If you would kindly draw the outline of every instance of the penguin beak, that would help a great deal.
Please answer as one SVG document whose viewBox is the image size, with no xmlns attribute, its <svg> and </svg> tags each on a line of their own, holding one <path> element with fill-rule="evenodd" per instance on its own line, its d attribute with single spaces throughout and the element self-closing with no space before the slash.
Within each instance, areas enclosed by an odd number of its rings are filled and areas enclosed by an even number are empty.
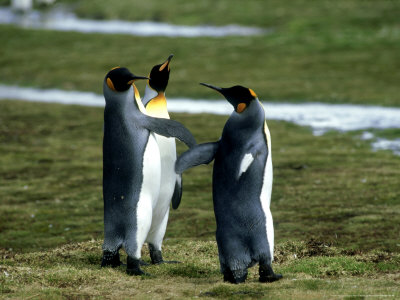
<svg viewBox="0 0 400 300">
<path fill-rule="evenodd" d="M 227 89 L 218 87 L 205 83 L 199 83 L 202 85 L 208 87 L 217 91 L 223 95 L 227 100 L 229 102 L 233 105 L 234 105 L 227 96 L 225 92 L 225 90 Z"/>
<path fill-rule="evenodd" d="M 133 74 L 132 75 L 130 79 L 127 83 L 128 85 L 132 85 L 136 80 L 146 79 L 150 79 L 147 77 L 141 76 L 137 76 Z"/>
<path fill-rule="evenodd" d="M 217 91 L 221 93 L 226 99 L 234 108 L 237 113 L 241 113 L 242 112 L 246 109 L 247 105 L 244 103 L 238 103 L 231 98 L 227 91 L 230 89 L 217 87 L 209 84 L 203 83 L 199 83 L 202 85 L 208 87 Z"/>
<path fill-rule="evenodd" d="M 172 54 L 171 54 L 164 63 L 160 66 L 159 70 L 160 72 L 164 70 L 166 66 L 167 68 L 168 66 L 168 71 L 170 70 L 169 65 L 169 64 L 171 60 L 174 55 Z"/>
<path fill-rule="evenodd" d="M 201 83 L 199 84 L 207 87 L 208 87 L 217 91 L 221 93 L 222 94 L 223 94 L 222 90 L 223 90 L 222 88 L 218 87 L 205 83 Z"/>
</svg>

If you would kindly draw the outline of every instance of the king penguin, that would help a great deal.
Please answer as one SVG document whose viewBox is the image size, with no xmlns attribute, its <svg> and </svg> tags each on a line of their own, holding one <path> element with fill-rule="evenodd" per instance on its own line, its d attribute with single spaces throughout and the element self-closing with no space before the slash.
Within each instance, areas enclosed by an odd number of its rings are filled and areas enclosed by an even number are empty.
<svg viewBox="0 0 400 300">
<path fill-rule="evenodd" d="M 169 214 L 169 207 L 172 199 L 172 205 L 173 209 L 177 209 L 180 203 L 182 192 L 182 184 L 181 175 L 176 174 L 174 168 L 176 160 L 176 146 L 174 138 L 169 138 L 156 134 L 155 137 L 159 148 L 161 160 L 161 183 L 159 193 L 159 197 L 156 206 L 153 211 L 153 220 L 149 234 L 149 249 L 152 263 L 156 264 L 164 262 L 162 257 L 161 248 L 167 225 Z M 156 65 L 151 70 L 142 101 L 146 109 L 147 114 L 154 117 L 169 119 L 170 117 L 167 108 L 167 104 L 165 95 L 165 91 L 168 84 L 170 71 L 170 62 L 173 56 L 172 53 L 164 63 Z"/>
<path fill-rule="evenodd" d="M 264 282 L 271 282 L 281 279 L 282 275 L 274 273 L 271 265 L 273 260 L 274 240 L 273 222 L 270 207 L 273 176 L 270 133 L 266 123 L 264 109 L 253 90 L 240 86 L 235 86 L 228 88 L 221 88 L 206 84 L 201 84 L 221 93 L 234 108 L 223 129 L 222 135 L 219 141 L 197 145 L 181 155 L 178 159 L 176 165 L 176 173 L 181 173 L 188 168 L 201 164 L 207 164 L 214 159 L 213 174 L 213 202 L 217 226 L 216 235 L 221 271 L 224 276 L 224 280 L 233 283 L 240 283 L 245 281 L 247 277 L 247 269 L 259 262 L 259 281 Z"/>
<path fill-rule="evenodd" d="M 181 140 L 189 147 L 193 147 L 196 143 L 192 135 L 183 125 L 176 121 L 148 116 L 142 102 L 135 96 L 137 90 L 133 82 L 138 79 L 148 78 L 133 75 L 128 69 L 117 67 L 108 72 L 104 79 L 103 90 L 106 103 L 104 113 L 103 164 L 104 232 L 104 238 L 102 266 L 110 266 L 115 267 L 121 264 L 119 257 L 119 250 L 122 246 L 127 253 L 127 273 L 131 275 L 140 275 L 145 274 L 140 268 L 141 247 L 146 242 L 152 242 L 152 238 L 149 234 L 154 216 L 154 211 L 158 198 L 161 176 L 161 165 L 159 149 L 155 138 L 154 133 L 168 137 L 175 137 Z"/>
</svg>

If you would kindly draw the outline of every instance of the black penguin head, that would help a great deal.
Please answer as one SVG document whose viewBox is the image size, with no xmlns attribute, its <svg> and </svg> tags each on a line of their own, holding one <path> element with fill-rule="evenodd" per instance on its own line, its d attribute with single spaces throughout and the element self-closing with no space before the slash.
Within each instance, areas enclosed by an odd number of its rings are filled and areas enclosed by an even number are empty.
<svg viewBox="0 0 400 300">
<path fill-rule="evenodd" d="M 135 80 L 142 79 L 148 79 L 147 77 L 137 76 L 131 73 L 127 68 L 121 67 L 115 67 L 107 73 L 106 77 L 106 81 L 107 85 L 112 91 L 117 92 L 123 92 L 129 89 L 132 84 L 133 84 Z"/>
<path fill-rule="evenodd" d="M 237 85 L 229 88 L 222 88 L 214 86 L 204 83 L 200 83 L 200 84 L 218 91 L 232 104 L 234 108 L 237 113 L 241 113 L 246 110 L 246 109 L 250 104 L 253 100 L 257 99 L 257 96 L 253 90 L 242 86 Z"/>
<path fill-rule="evenodd" d="M 173 54 L 171 54 L 164 63 L 157 65 L 154 66 L 151 71 L 149 76 L 150 78 L 148 82 L 149 86 L 153 89 L 158 92 L 163 92 L 165 91 L 168 84 L 170 71 L 170 67 L 169 65 L 171 60 L 173 56 Z"/>
</svg>

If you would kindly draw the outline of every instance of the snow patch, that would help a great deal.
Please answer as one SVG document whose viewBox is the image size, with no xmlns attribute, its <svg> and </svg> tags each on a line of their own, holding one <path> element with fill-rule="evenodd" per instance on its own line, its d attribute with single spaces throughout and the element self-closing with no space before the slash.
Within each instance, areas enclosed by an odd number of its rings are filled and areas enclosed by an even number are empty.
<svg viewBox="0 0 400 300">
<path fill-rule="evenodd" d="M 268 102 L 263 102 L 267 120 L 281 120 L 294 123 L 303 126 L 310 126 L 315 135 L 320 135 L 330 130 L 346 131 L 376 129 L 400 128 L 400 108 L 383 107 L 379 106 L 353 105 L 349 105 L 314 103 L 305 103 L 299 104 Z M 102 107 L 106 104 L 103 95 L 90 92 L 70 91 L 66 91 L 55 89 L 45 89 L 29 88 L 14 86 L 0 85 L 0 99 L 12 99 L 39 102 L 51 102 L 55 103 Z M 221 100 L 201 100 L 185 98 L 168 98 L 167 103 L 169 112 L 190 113 L 206 113 L 224 115 L 232 114 L 233 108 L 227 101 Z M 366 131 L 361 135 L 361 139 L 366 140 L 375 140 L 372 145 L 375 150 L 386 149 L 391 150 L 400 155 L 400 139 L 392 140 L 388 140 L 380 138 L 375 139 L 374 133 Z"/>
<path fill-rule="evenodd" d="M 102 20 L 80 19 L 74 13 L 66 11 L 59 7 L 45 13 L 34 10 L 28 11 L 23 15 L 15 13 L 12 9 L 5 7 L 0 7 L 0 24 L 14 24 L 26 28 L 44 29 L 62 31 L 72 31 L 84 33 L 123 34 L 138 36 L 155 36 L 178 37 L 199 37 L 204 36 L 213 37 L 236 36 L 262 35 L 272 32 L 272 29 L 266 29 L 254 27 L 248 27 L 236 25 L 216 26 L 192 26 L 176 25 L 165 23 L 147 21 L 137 22 L 133 22 L 117 20 Z"/>
<path fill-rule="evenodd" d="M 384 138 L 379 138 L 371 144 L 374 151 L 383 150 L 390 150 L 395 154 L 400 156 L 400 139 L 389 140 Z"/>
</svg>

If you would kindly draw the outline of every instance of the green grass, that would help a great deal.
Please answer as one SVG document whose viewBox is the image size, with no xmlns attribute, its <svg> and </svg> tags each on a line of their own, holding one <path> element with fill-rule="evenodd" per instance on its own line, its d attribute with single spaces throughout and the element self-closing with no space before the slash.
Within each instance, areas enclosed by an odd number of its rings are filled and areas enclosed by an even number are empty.
<svg viewBox="0 0 400 300">
<path fill-rule="evenodd" d="M 358 139 L 359 133 L 342 133 L 332 132 L 320 137 L 314 137 L 309 129 L 282 122 L 268 122 L 273 138 L 274 184 L 272 203 L 276 237 L 275 270 L 284 274 L 285 279 L 277 283 L 264 285 L 257 282 L 257 268 L 252 268 L 246 285 L 234 286 L 224 283 L 219 273 L 217 249 L 214 239 L 215 226 L 211 195 L 211 165 L 192 169 L 184 174 L 184 192 L 180 209 L 171 212 L 164 249 L 166 259 L 183 261 L 178 265 L 151 266 L 145 269 L 155 276 L 148 278 L 135 278 L 126 276 L 123 268 L 112 270 L 99 268 L 103 233 L 101 179 L 102 108 L 33 103 L 18 101 L 0 101 L 0 252 L 2 259 L 0 266 L 1 297 L 18 299 L 23 296 L 43 299 L 66 298 L 121 298 L 133 297 L 141 299 L 189 298 L 193 297 L 222 298 L 320 299 L 353 295 L 399 295 L 398 281 L 400 269 L 398 225 L 400 221 L 399 191 L 397 187 L 399 175 L 398 158 L 388 151 L 371 152 L 369 143 Z M 218 139 L 227 116 L 174 114 L 173 118 L 185 124 L 200 142 Z M 185 146 L 178 142 L 178 152 L 185 151 Z M 149 262 L 148 252 L 144 247 L 143 258 Z"/>
<path fill-rule="evenodd" d="M 179 264 L 143 267 L 147 272 L 151 273 L 151 277 L 131 277 L 125 274 L 124 266 L 114 269 L 100 269 L 101 241 L 97 241 L 70 244 L 47 251 L 22 254 L 12 254 L 3 251 L 0 279 L 2 296 L 13 299 L 29 296 L 36 299 L 87 298 L 101 299 L 108 298 L 163 299 L 182 299 L 198 297 L 209 299 L 221 298 L 240 299 L 301 299 L 342 298 L 348 296 L 368 297 L 368 295 L 377 295 L 395 298 L 400 296 L 400 290 L 398 286 L 400 261 L 399 254 L 387 254 L 378 260 L 371 256 L 361 254 L 350 256 L 341 254 L 336 248 L 331 247 L 327 248 L 334 257 L 321 253 L 310 254 L 314 247 L 310 244 L 289 242 L 277 245 L 278 254 L 275 269 L 285 275 L 284 280 L 271 284 L 258 284 L 257 268 L 250 269 L 247 284 L 235 285 L 224 283 L 218 271 L 217 247 L 215 241 L 191 241 L 183 243 L 168 241 L 164 247 L 166 257 L 183 262 Z M 394 269 L 384 271 L 379 267 L 382 262 L 393 265 Z M 149 262 L 147 249 L 143 248 L 143 256 Z M 295 255 L 304 252 L 310 255 L 295 258 Z"/>
<path fill-rule="evenodd" d="M 168 93 L 172 97 L 217 98 L 215 94 L 200 86 L 197 82 L 208 82 L 223 86 L 240 84 L 253 88 L 262 100 L 293 101 L 316 101 L 340 103 L 357 103 L 399 106 L 398 93 L 400 50 L 399 19 L 400 5 L 399 1 L 337 1 L 333 4 L 329 1 L 247 1 L 245 6 L 243 2 L 217 1 L 195 2 L 149 1 L 145 3 L 125 0 L 111 5 L 105 1 L 67 1 L 75 4 L 75 8 L 82 16 L 103 18 L 152 19 L 151 14 L 162 15 L 161 21 L 189 24 L 218 24 L 237 23 L 274 28 L 274 34 L 258 37 L 193 38 L 135 37 L 120 35 L 83 34 L 21 29 L 0 25 L 0 34 L 6 42 L 0 46 L 1 83 L 48 88 L 52 87 L 101 92 L 99 81 L 110 68 L 116 65 L 128 66 L 137 74 L 146 75 L 154 64 L 160 63 L 171 53 L 175 54 Z"/>
<path fill-rule="evenodd" d="M 360 140 L 361 132 L 330 132 L 320 137 L 313 136 L 310 129 L 279 121 L 268 121 L 273 140 L 274 184 L 271 208 L 274 217 L 276 246 L 274 269 L 284 275 L 284 280 L 271 284 L 258 284 L 257 268 L 251 268 L 246 284 L 235 286 L 223 282 L 219 269 L 211 191 L 212 165 L 194 168 L 184 173 L 184 192 L 180 209 L 171 212 L 164 244 L 165 259 L 178 260 L 183 264 L 145 267 L 152 277 L 141 278 L 125 276 L 124 268 L 99 269 L 103 234 L 102 171 L 102 108 L 30 103 L 18 101 L 0 101 L 0 298 L 10 299 L 101 299 L 108 298 L 131 299 L 182 299 L 199 297 L 209 299 L 339 299 L 400 298 L 400 239 L 398 227 L 400 223 L 399 158 L 388 151 L 371 151 L 370 142 Z M 346 0 L 334 1 L 257 1 L 140 1 L 124 0 L 113 2 L 64 0 L 82 17 L 101 19 L 153 20 L 181 24 L 209 24 L 222 25 L 231 23 L 275 29 L 273 34 L 261 37 L 189 38 L 137 37 L 21 29 L 11 26 L 0 25 L 0 35 L 4 41 L 0 46 L 0 84 L 101 92 L 101 81 L 107 70 L 116 65 L 125 65 L 138 75 L 146 75 L 152 67 L 174 52 L 168 97 L 219 98 L 216 94 L 196 84 L 203 81 L 223 86 L 240 84 L 253 88 L 262 100 L 290 101 L 294 102 L 313 101 L 399 106 L 398 93 L 400 50 L 399 19 L 400 5 L 399 1 Z M 227 116 L 171 114 L 192 131 L 198 142 L 218 140 Z M 399 129 L 371 130 L 375 135 L 393 139 L 400 135 Z M 143 247 L 143 258 L 149 262 L 148 250 Z M 178 143 L 178 152 L 186 150 L 184 144 Z M 144 81 L 137 84 L 143 90 Z M 0 0 L 2 6 L 10 1 Z"/>
<path fill-rule="evenodd" d="M 102 198 L 101 189 L 102 167 L 102 109 L 74 106 L 1 101 L 0 106 L 0 163 L 0 175 L 4 183 L 0 190 L 2 204 L 0 211 L 2 217 L 0 243 L 2 247 L 24 252 L 53 247 L 68 242 L 102 238 Z M 272 133 L 274 161 L 274 185 L 272 209 L 274 213 L 277 241 L 300 240 L 315 238 L 348 249 L 399 251 L 399 235 L 393 226 L 400 221 L 398 180 L 400 169 L 392 167 L 398 163 L 398 158 L 389 151 L 372 152 L 368 141 L 358 140 L 359 133 L 342 133 L 332 132 L 320 137 L 314 137 L 309 129 L 282 122 L 270 121 L 269 125 Z M 191 169 L 184 174 L 185 192 L 180 209 L 172 212 L 166 238 L 214 239 L 215 223 L 212 211 L 211 188 L 212 165 Z M 218 140 L 227 116 L 172 114 L 175 118 L 185 124 L 194 134 L 198 142 Z M 182 152 L 186 148 L 178 142 L 178 150 Z"/>
</svg>

